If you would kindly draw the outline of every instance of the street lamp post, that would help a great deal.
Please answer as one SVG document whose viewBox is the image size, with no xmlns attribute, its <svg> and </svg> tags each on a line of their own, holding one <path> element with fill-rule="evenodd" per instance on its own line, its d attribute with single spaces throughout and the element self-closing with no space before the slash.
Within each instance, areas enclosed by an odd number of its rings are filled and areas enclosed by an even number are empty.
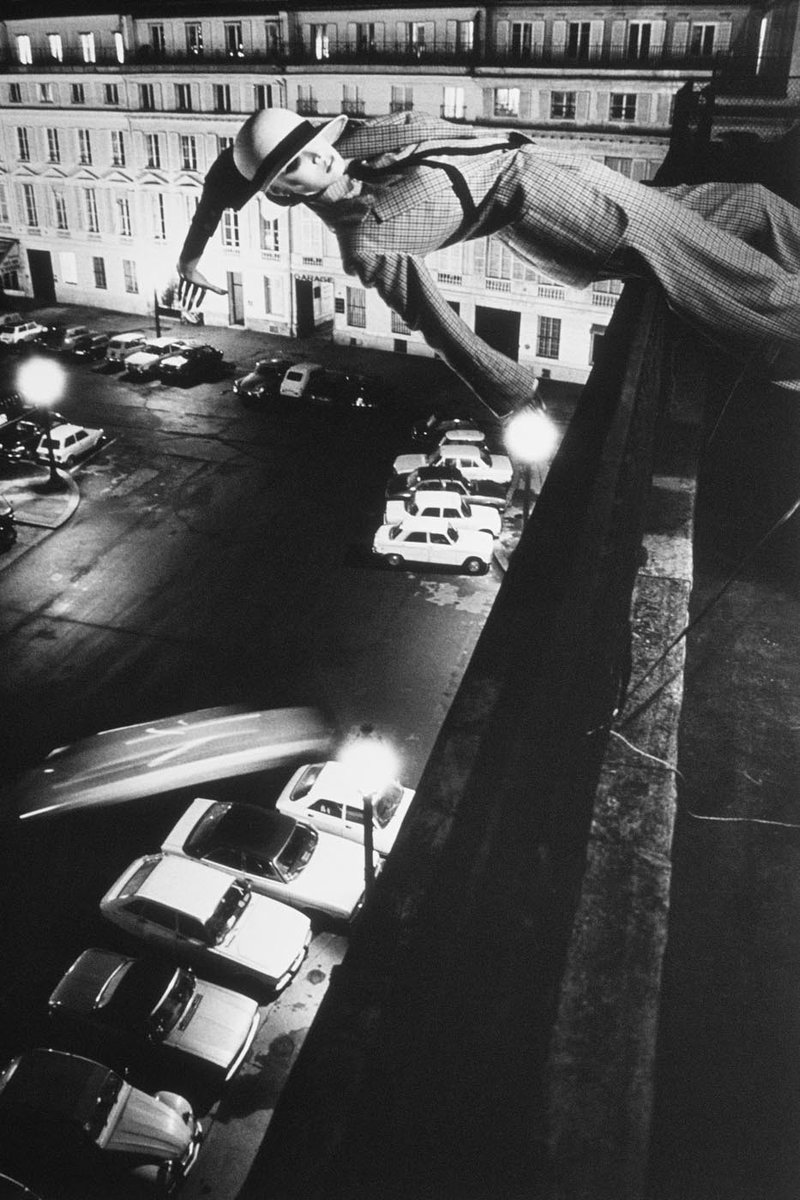
<svg viewBox="0 0 800 1200">
<path fill-rule="evenodd" d="M 17 389 L 30 405 L 40 409 L 44 412 L 45 435 L 48 454 L 49 476 L 45 490 L 59 490 L 64 486 L 55 460 L 52 436 L 52 425 L 51 408 L 62 394 L 64 386 L 64 374 L 62 368 L 52 360 L 40 357 L 31 357 L 20 367 L 17 377 Z"/>
<path fill-rule="evenodd" d="M 525 528 L 530 514 L 532 495 L 532 470 L 534 465 L 542 464 L 549 458 L 555 447 L 557 435 L 556 427 L 542 409 L 526 408 L 515 414 L 509 421 L 505 430 L 505 442 L 509 455 L 522 469 L 523 493 L 522 527 Z"/>
<path fill-rule="evenodd" d="M 396 756 L 373 725 L 363 724 L 355 729 L 346 741 L 339 756 L 340 762 L 349 770 L 362 797 L 364 818 L 364 870 L 365 882 L 364 895 L 366 904 L 372 893 L 375 881 L 374 862 L 374 801 L 396 775 Z"/>
</svg>

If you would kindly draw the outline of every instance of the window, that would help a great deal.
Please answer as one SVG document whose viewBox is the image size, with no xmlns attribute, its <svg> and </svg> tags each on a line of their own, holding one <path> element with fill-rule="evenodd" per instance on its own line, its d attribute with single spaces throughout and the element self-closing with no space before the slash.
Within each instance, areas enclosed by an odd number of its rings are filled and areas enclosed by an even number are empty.
<svg viewBox="0 0 800 1200">
<path fill-rule="evenodd" d="M 26 127 L 17 127 L 16 133 L 17 137 L 18 160 L 22 162 L 30 162 L 30 149 L 28 131 Z"/>
<path fill-rule="evenodd" d="M 123 36 L 121 32 L 115 32 L 113 36 L 116 61 L 121 64 L 125 62 L 125 48 Z"/>
<path fill-rule="evenodd" d="M 231 92 L 230 85 L 226 84 L 213 84 L 213 91 L 214 111 L 218 113 L 226 113 L 231 111 Z"/>
<path fill-rule="evenodd" d="M 150 44 L 151 52 L 156 56 L 162 56 L 166 52 L 165 29 L 164 24 L 150 24 L 149 29 Z"/>
<path fill-rule="evenodd" d="M 161 165 L 160 144 L 160 135 L 157 133 L 146 133 L 146 167 L 153 169 L 160 169 Z"/>
<path fill-rule="evenodd" d="M 465 117 L 464 87 L 444 87 L 443 94 L 442 116 L 446 118 L 459 120 Z"/>
<path fill-rule="evenodd" d="M 234 138 L 229 136 L 220 136 L 217 137 L 217 147 L 218 153 L 222 153 L 224 151 L 233 147 L 234 142 Z"/>
<path fill-rule="evenodd" d="M 9 223 L 9 212 L 6 189 L 4 185 L 0 185 L 0 222 L 5 223 Z"/>
<path fill-rule="evenodd" d="M 312 24 L 310 27 L 311 52 L 315 60 L 320 61 L 330 58 L 330 42 L 328 30 L 328 26 L 323 24 Z"/>
<path fill-rule="evenodd" d="M 426 49 L 426 27 L 424 23 L 418 22 L 408 22 L 403 24 L 405 25 L 405 51 L 413 57 L 418 58 L 422 57 L 425 53 Z"/>
<path fill-rule="evenodd" d="M 409 86 L 401 86 L 391 86 L 391 93 L 390 110 L 392 113 L 397 112 L 413 110 L 413 88 Z"/>
<path fill-rule="evenodd" d="M 9 103 L 21 103 L 22 98 L 21 89 L 21 85 L 18 83 L 11 83 L 9 86 Z"/>
<path fill-rule="evenodd" d="M 222 242 L 225 247 L 235 249 L 239 247 L 240 241 L 238 213 L 232 209 L 225 209 L 223 213 L 222 222 Z"/>
<path fill-rule="evenodd" d="M 531 57 L 533 46 L 533 27 L 531 22 L 513 22 L 511 28 L 511 53 L 513 57 L 518 59 Z"/>
<path fill-rule="evenodd" d="M 104 85 L 104 100 L 106 105 L 115 106 L 119 104 L 119 89 L 117 83 L 108 83 Z"/>
<path fill-rule="evenodd" d="M 630 22 L 628 33 L 628 58 L 636 60 L 644 60 L 649 57 L 651 41 L 652 25 L 648 22 Z"/>
<path fill-rule="evenodd" d="M 373 53 L 377 49 L 375 23 L 358 23 L 356 26 L 356 49 L 359 54 L 364 54 Z"/>
<path fill-rule="evenodd" d="M 91 138 L 89 130 L 83 129 L 78 130 L 79 154 L 79 163 L 82 165 L 92 165 L 92 160 Z"/>
<path fill-rule="evenodd" d="M 260 110 L 270 108 L 275 106 L 275 98 L 272 84 L 262 85 L 254 85 L 254 100 L 253 109 Z"/>
<path fill-rule="evenodd" d="M 487 279 L 502 280 L 511 280 L 512 276 L 514 256 L 508 247 L 496 237 L 490 236 L 487 240 L 486 267 L 485 272 Z"/>
<path fill-rule="evenodd" d="M 187 171 L 197 171 L 197 154 L 196 139 L 194 135 L 180 135 L 180 144 L 181 169 Z"/>
<path fill-rule="evenodd" d="M 610 119 L 614 120 L 631 121 L 635 121 L 636 117 L 636 94 L 632 94 L 612 93 L 610 99 Z"/>
<path fill-rule="evenodd" d="M 121 131 L 111 131 L 112 163 L 113 166 L 122 167 L 126 166 L 126 157 L 124 139 L 124 133 Z"/>
<path fill-rule="evenodd" d="M 224 28 L 226 52 L 229 57 L 235 57 L 240 58 L 244 57 L 242 26 L 241 22 L 226 22 Z"/>
<path fill-rule="evenodd" d="M 273 21 L 267 21 L 265 24 L 265 39 L 267 55 L 274 57 L 279 56 L 281 51 L 281 35 L 279 22 Z"/>
<path fill-rule="evenodd" d="M 609 279 L 596 281 L 592 284 L 593 302 L 597 296 L 604 296 L 616 297 L 622 293 L 623 284 L 621 280 L 615 279 Z"/>
<path fill-rule="evenodd" d="M 344 84 L 343 89 L 342 112 L 351 115 L 364 115 L 365 111 L 365 103 L 359 86 L 352 84 Z"/>
<path fill-rule="evenodd" d="M 88 233 L 99 233 L 99 223 L 96 194 L 95 189 L 88 188 L 84 190 L 85 209 L 87 226 Z"/>
<path fill-rule="evenodd" d="M 130 238 L 132 235 L 132 231 L 130 211 L 130 203 L 128 197 L 117 197 L 116 202 L 117 230 L 120 236 Z"/>
<path fill-rule="evenodd" d="M 61 35 L 56 33 L 49 33 L 47 37 L 49 53 L 51 58 L 59 62 L 63 62 L 63 45 Z"/>
<path fill-rule="evenodd" d="M 474 23 L 470 20 L 459 20 L 456 24 L 456 52 L 464 54 L 472 52 L 474 45 Z"/>
<path fill-rule="evenodd" d="M 569 22 L 566 53 L 568 58 L 579 61 L 588 61 L 590 52 L 590 33 L 591 27 L 590 22 Z"/>
<path fill-rule="evenodd" d="M 104 259 L 101 257 L 93 257 L 93 268 L 95 287 L 104 290 L 107 288 L 106 273 Z"/>
<path fill-rule="evenodd" d="M 312 85 L 298 84 L 297 113 L 303 115 L 311 115 L 316 114 L 318 105 L 317 99 L 313 94 Z"/>
<path fill-rule="evenodd" d="M 73 285 L 77 284 L 77 262 L 76 255 L 71 252 L 60 252 L 59 259 L 61 271 L 61 278 L 64 283 Z"/>
<path fill-rule="evenodd" d="M 203 54 L 203 40 L 202 27 L 199 22 L 192 22 L 185 25 L 187 52 L 191 55 L 199 56 Z"/>
<path fill-rule="evenodd" d="M 576 92 L 564 92 L 558 91 L 551 94 L 551 108 L 550 115 L 552 119 L 575 119 L 576 113 Z"/>
<path fill-rule="evenodd" d="M 162 241 L 166 240 L 166 227 L 165 206 L 164 193 L 159 193 L 151 194 L 152 224 L 153 235 L 156 240 Z"/>
<path fill-rule="evenodd" d="M 348 286 L 346 292 L 346 317 L 348 326 L 366 328 L 366 294 L 365 289 Z"/>
<path fill-rule="evenodd" d="M 543 316 L 539 316 L 538 321 L 537 356 L 546 358 L 558 359 L 560 342 L 561 319 Z"/>
<path fill-rule="evenodd" d="M 191 84 L 175 84 L 175 100 L 177 111 L 192 111 Z M 215 93 L 216 87 L 220 85 L 215 85 Z"/>
<path fill-rule="evenodd" d="M 38 212 L 33 184 L 23 183 L 22 188 L 26 222 L 29 228 L 38 227 Z"/>
<path fill-rule="evenodd" d="M 716 26 L 712 24 L 696 24 L 692 26 L 690 45 L 690 52 L 693 57 L 711 57 L 714 52 Z"/>
<path fill-rule="evenodd" d="M 139 106 L 142 111 L 154 111 L 156 107 L 155 100 L 155 86 L 151 83 L 139 84 Z"/>
<path fill-rule="evenodd" d="M 649 180 L 658 168 L 658 163 L 648 159 L 616 156 L 604 156 L 604 164 L 608 168 L 637 181 Z"/>
<path fill-rule="evenodd" d="M 261 250 L 268 253 L 275 254 L 279 253 L 280 245 L 279 220 L 276 218 L 267 218 L 261 215 L 260 222 L 260 240 Z"/>
<path fill-rule="evenodd" d="M 58 191 L 53 192 L 54 213 L 56 229 L 63 232 L 68 231 L 69 228 L 65 193 Z"/>
<path fill-rule="evenodd" d="M 47 128 L 48 163 L 58 163 L 61 161 L 58 129 Z"/>
<path fill-rule="evenodd" d="M 83 83 L 73 83 L 71 86 L 71 104 L 82 105 L 85 103 L 85 91 Z"/>
<path fill-rule="evenodd" d="M 269 277 L 264 276 L 263 282 L 264 284 L 264 311 L 268 314 L 273 312 L 273 287 L 272 282 Z"/>
<path fill-rule="evenodd" d="M 40 83 L 38 87 L 39 103 L 52 104 L 53 102 L 53 85 L 49 83 Z"/>
<path fill-rule="evenodd" d="M 496 88 L 494 92 L 494 116 L 519 116 L 520 88 Z"/>
<path fill-rule="evenodd" d="M 18 61 L 23 65 L 32 65 L 32 58 L 31 40 L 29 35 L 17 35 L 17 45 Z"/>
<path fill-rule="evenodd" d="M 79 36 L 82 58 L 85 63 L 95 63 L 96 59 L 95 38 L 92 32 L 80 33 Z"/>
<path fill-rule="evenodd" d="M 402 318 L 392 310 L 391 313 L 391 330 L 393 333 L 402 334 L 408 336 L 410 335 L 412 331 Z"/>
<path fill-rule="evenodd" d="M 135 261 L 130 260 L 123 260 L 124 289 L 128 293 L 138 293 L 138 286 Z"/>
</svg>

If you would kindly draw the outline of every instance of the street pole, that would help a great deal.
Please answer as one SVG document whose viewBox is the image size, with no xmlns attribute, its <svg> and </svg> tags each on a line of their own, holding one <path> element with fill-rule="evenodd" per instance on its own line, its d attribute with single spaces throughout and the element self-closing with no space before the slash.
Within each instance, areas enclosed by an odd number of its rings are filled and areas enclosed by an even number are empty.
<svg viewBox="0 0 800 1200">
<path fill-rule="evenodd" d="M 371 896 L 375 880 L 373 857 L 374 853 L 373 842 L 373 794 L 364 794 L 363 798 L 364 820 L 364 868 L 365 880 L 364 897 L 365 905 Z"/>
<path fill-rule="evenodd" d="M 154 290 L 154 321 L 156 337 L 161 337 L 161 331 L 159 311 L 158 295 L 156 290 Z"/>
<path fill-rule="evenodd" d="M 530 509 L 531 491 L 531 467 L 530 463 L 526 463 L 524 468 L 523 485 L 523 497 L 522 528 L 524 529 L 528 521 Z"/>
<path fill-rule="evenodd" d="M 55 460 L 53 443 L 51 434 L 52 426 L 50 410 L 48 406 L 44 406 L 45 420 L 45 434 L 48 453 L 49 467 L 50 473 L 48 483 L 48 490 L 60 490 L 62 483 Z"/>
</svg>

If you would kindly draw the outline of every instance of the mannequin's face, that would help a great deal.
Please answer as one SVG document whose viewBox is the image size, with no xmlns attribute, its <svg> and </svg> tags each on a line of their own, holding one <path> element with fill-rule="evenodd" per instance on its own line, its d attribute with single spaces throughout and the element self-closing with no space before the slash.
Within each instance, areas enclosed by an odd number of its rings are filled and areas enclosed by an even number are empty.
<svg viewBox="0 0 800 1200">
<path fill-rule="evenodd" d="M 305 196 L 314 195 L 324 190 L 332 183 L 344 174 L 345 162 L 337 150 L 324 137 L 317 137 L 299 152 L 269 186 L 268 192 Z"/>
</svg>

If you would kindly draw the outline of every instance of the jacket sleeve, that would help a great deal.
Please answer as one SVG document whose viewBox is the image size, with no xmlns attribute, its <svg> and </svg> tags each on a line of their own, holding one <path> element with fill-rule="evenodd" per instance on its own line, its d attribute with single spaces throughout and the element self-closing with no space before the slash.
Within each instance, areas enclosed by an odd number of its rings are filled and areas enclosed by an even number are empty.
<svg viewBox="0 0 800 1200">
<path fill-rule="evenodd" d="M 180 256 L 180 262 L 193 262 L 200 258 L 208 241 L 214 233 L 226 208 L 240 209 L 253 193 L 252 185 L 240 173 L 234 164 L 232 148 L 229 147 L 218 156 L 206 175 L 200 201 L 190 225 Z"/>
<path fill-rule="evenodd" d="M 345 272 L 358 276 L 366 287 L 375 288 L 387 305 L 400 316 L 409 327 L 422 333 L 427 343 L 475 393 L 490 412 L 501 418 L 534 401 L 536 383 L 532 370 L 524 368 L 490 346 L 475 334 L 443 298 L 423 261 L 415 256 L 400 253 L 372 251 L 341 245 Z"/>
</svg>

